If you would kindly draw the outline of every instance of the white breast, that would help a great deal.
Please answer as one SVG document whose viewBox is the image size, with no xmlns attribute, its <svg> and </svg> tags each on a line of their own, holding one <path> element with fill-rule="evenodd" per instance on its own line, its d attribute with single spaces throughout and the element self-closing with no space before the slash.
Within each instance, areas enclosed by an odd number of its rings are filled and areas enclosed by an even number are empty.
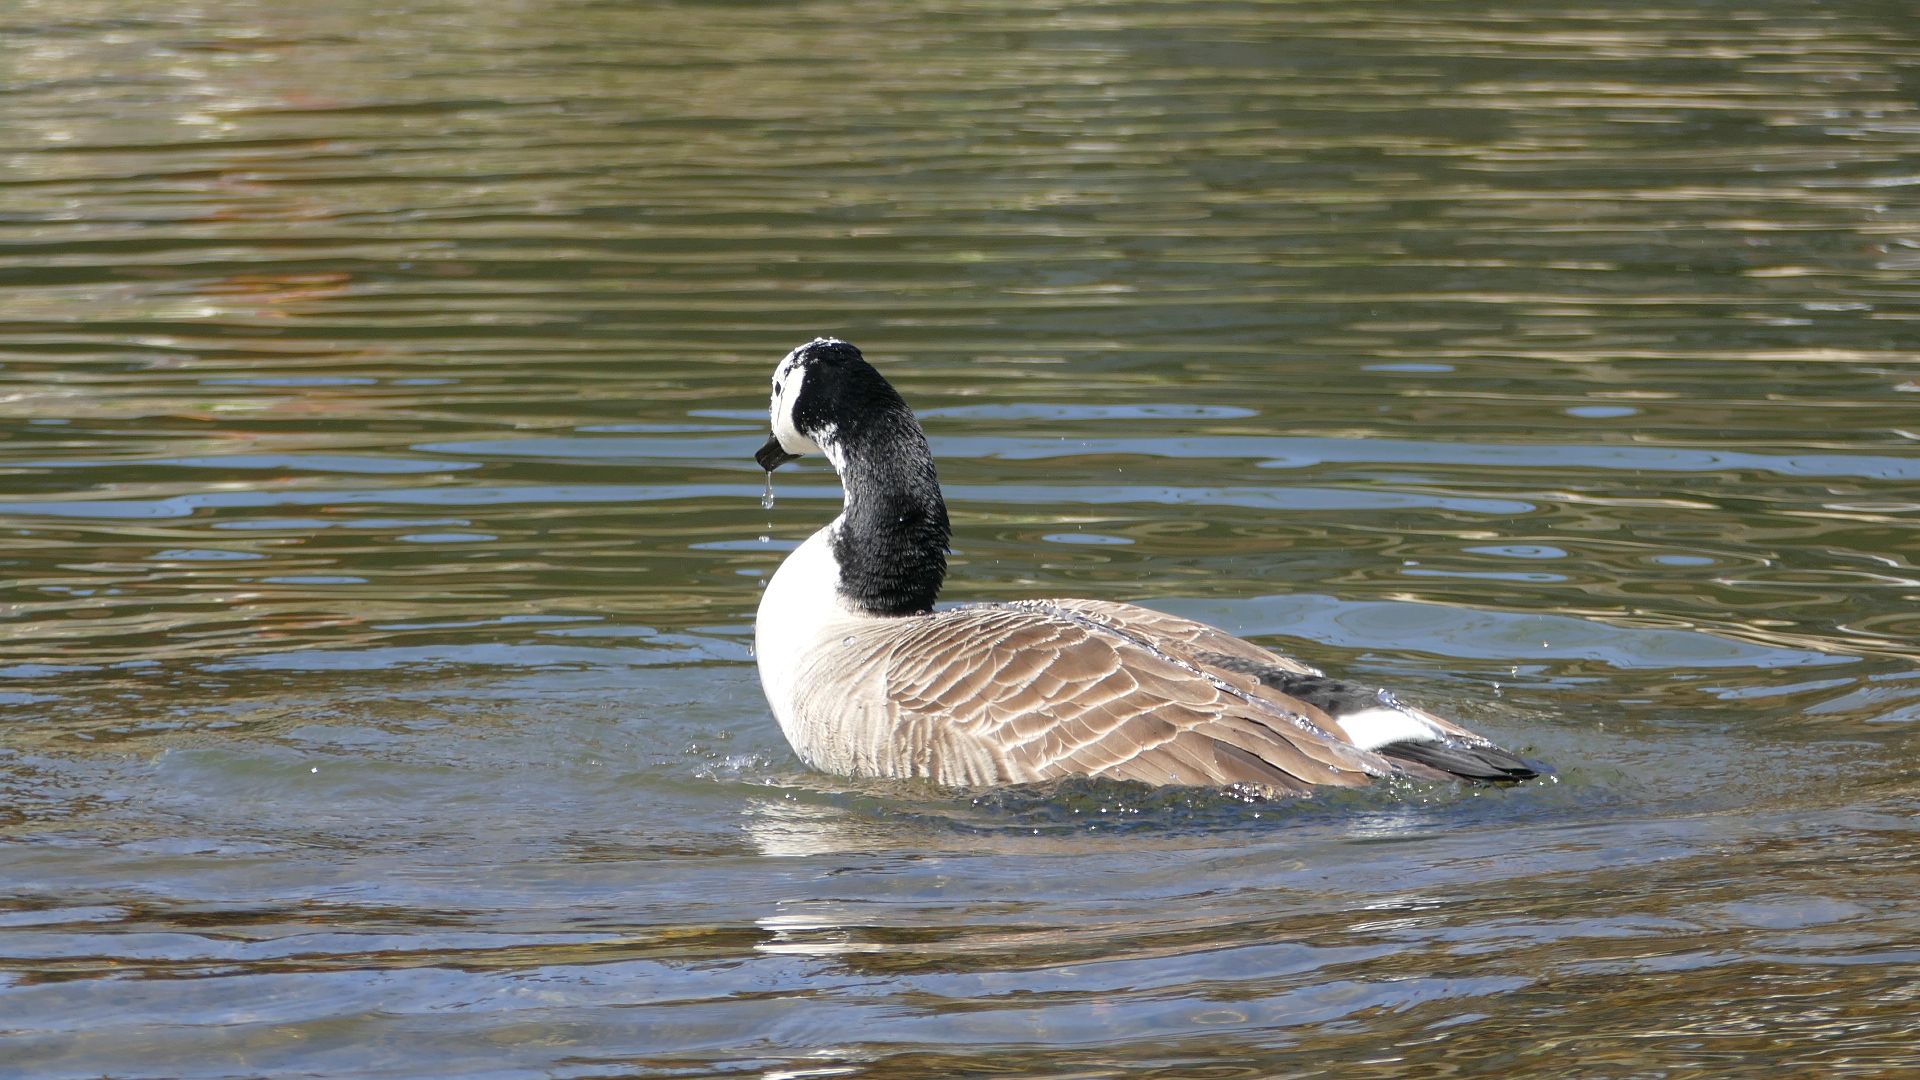
<svg viewBox="0 0 1920 1080">
<path fill-rule="evenodd" d="M 874 620 L 849 610 L 837 592 L 841 573 L 830 540 L 841 521 L 837 520 L 815 533 L 785 559 L 765 589 L 755 619 L 755 655 L 763 688 L 776 718 L 790 743 L 811 763 L 816 756 L 809 751 L 812 733 L 801 730 L 799 678 L 810 660 L 850 630 Z"/>
</svg>

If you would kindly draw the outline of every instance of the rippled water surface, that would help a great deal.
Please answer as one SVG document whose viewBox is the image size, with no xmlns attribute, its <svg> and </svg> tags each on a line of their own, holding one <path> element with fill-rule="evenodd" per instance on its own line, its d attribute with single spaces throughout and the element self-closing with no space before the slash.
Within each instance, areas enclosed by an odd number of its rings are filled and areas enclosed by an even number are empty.
<svg viewBox="0 0 1920 1080">
<path fill-rule="evenodd" d="M 1635 2 L 696 3 L 23 0 L 0 9 L 0 602 L 0 1075 L 37 1078 L 418 1077 L 1893 1077 L 1920 1071 L 1920 342 L 1920 15 L 1879 0 Z M 951 600 L 1069 595 L 1131 600 L 1202 618 L 1421 702 L 1559 767 L 1558 777 L 1504 790 L 1408 785 L 1283 804 L 1088 783 L 990 793 L 843 781 L 806 771 L 769 718 L 747 650 L 758 590 L 786 550 L 833 514 L 838 488 L 818 461 L 782 474 L 774 509 L 759 506 L 766 377 L 788 347 L 824 332 L 860 343 L 923 413 L 956 518 Z"/>
</svg>

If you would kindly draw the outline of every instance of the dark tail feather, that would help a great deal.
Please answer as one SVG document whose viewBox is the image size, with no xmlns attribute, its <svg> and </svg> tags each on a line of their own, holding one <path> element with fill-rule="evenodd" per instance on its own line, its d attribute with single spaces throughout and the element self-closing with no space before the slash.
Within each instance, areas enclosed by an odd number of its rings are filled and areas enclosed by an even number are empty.
<svg viewBox="0 0 1920 1080">
<path fill-rule="evenodd" d="M 1492 783 L 1524 781 L 1553 771 L 1541 763 L 1524 759 L 1493 746 L 1449 745 L 1438 742 L 1401 741 L 1378 747 L 1375 752 L 1389 758 L 1423 765 L 1465 780 Z"/>
</svg>

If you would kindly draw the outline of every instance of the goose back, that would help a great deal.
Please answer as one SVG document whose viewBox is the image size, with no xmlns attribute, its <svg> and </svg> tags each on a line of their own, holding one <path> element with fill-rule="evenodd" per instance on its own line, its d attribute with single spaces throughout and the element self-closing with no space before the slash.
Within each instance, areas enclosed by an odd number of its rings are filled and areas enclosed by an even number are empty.
<svg viewBox="0 0 1920 1080">
<path fill-rule="evenodd" d="M 1313 670 L 1201 624 L 1129 605 L 1086 601 L 1027 601 L 958 608 L 912 618 L 851 623 L 806 658 L 798 675 L 789 732 L 803 757 L 817 768 L 852 775 L 925 777 L 955 786 L 1023 782 L 1076 774 L 1167 784 L 1243 785 L 1271 794 L 1302 794 L 1317 785 L 1354 786 L 1405 770 L 1381 755 L 1357 748 L 1338 735 L 1328 714 L 1245 673 L 1208 662 L 1216 654 L 1303 675 Z"/>
</svg>

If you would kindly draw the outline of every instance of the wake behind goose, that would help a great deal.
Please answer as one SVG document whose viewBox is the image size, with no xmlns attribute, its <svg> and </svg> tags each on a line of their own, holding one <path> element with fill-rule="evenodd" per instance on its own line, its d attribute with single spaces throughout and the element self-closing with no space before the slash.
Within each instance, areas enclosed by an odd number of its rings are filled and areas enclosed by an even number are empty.
<svg viewBox="0 0 1920 1080">
<path fill-rule="evenodd" d="M 844 511 L 787 557 L 767 586 L 756 618 L 756 653 L 762 684 L 775 717 L 799 756 L 815 769 L 852 776 L 922 777 L 957 786 L 1021 783 L 1079 774 L 1163 785 L 1242 785 L 1271 794 L 1305 794 L 1318 785 L 1357 786 L 1391 776 L 1495 782 L 1527 780 L 1544 768 L 1501 749 L 1489 740 L 1378 690 L 1348 683 L 1204 624 L 1128 604 L 1082 599 L 1033 600 L 932 610 L 945 576 L 950 527 L 931 452 L 911 408 L 850 343 L 823 337 L 791 351 L 773 374 L 770 439 L 754 457 L 768 472 L 807 453 L 824 454 L 843 480 Z"/>
</svg>

